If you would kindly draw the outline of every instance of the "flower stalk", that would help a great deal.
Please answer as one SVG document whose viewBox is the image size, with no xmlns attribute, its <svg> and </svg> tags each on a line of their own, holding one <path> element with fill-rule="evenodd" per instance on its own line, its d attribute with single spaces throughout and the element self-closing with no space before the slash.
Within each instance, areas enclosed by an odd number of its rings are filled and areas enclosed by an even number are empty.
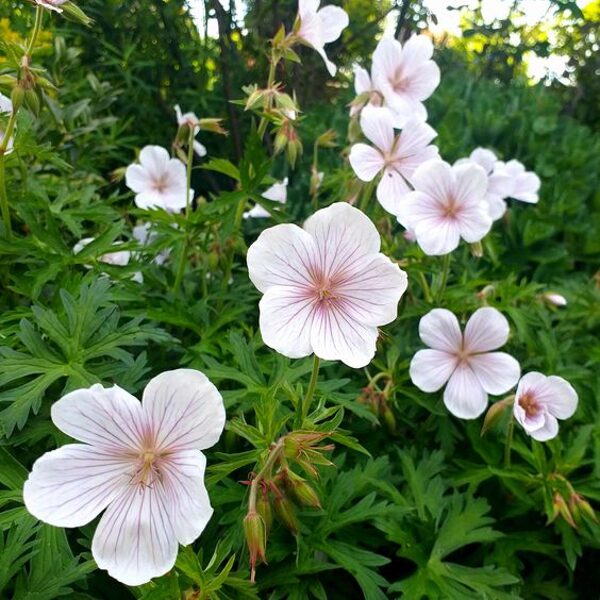
<svg viewBox="0 0 600 600">
<path fill-rule="evenodd" d="M 320 359 L 314 354 L 313 366 L 308 388 L 304 399 L 302 405 L 302 422 L 304 421 L 308 414 L 310 407 L 314 394 L 318 378 L 320 363 Z"/>
</svg>

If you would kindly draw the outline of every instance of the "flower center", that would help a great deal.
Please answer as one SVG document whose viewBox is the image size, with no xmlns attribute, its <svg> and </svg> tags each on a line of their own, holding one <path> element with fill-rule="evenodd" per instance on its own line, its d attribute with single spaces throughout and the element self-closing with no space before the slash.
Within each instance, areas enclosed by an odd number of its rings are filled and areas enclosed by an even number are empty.
<svg viewBox="0 0 600 600">
<path fill-rule="evenodd" d="M 152 187 L 156 192 L 162 193 L 165 191 L 168 185 L 168 180 L 166 175 L 162 175 L 157 177 L 153 180 Z"/>
<path fill-rule="evenodd" d="M 162 474 L 160 470 L 160 460 L 161 456 L 151 449 L 144 449 L 138 454 L 136 470 L 132 478 L 132 483 L 139 486 L 150 487 L 157 481 L 162 481 Z"/>
<path fill-rule="evenodd" d="M 402 72 L 401 68 L 397 68 L 391 81 L 392 86 L 395 92 L 400 93 L 405 91 L 408 87 L 408 80 Z"/>
<path fill-rule="evenodd" d="M 520 406 L 524 410 L 527 417 L 532 418 L 536 416 L 540 411 L 540 406 L 536 399 L 534 395 L 531 391 L 527 391 L 519 397 L 518 401 Z"/>
<path fill-rule="evenodd" d="M 445 203 L 443 211 L 444 217 L 453 220 L 457 218 L 460 212 L 460 208 L 456 201 L 454 197 L 449 197 Z"/>
</svg>

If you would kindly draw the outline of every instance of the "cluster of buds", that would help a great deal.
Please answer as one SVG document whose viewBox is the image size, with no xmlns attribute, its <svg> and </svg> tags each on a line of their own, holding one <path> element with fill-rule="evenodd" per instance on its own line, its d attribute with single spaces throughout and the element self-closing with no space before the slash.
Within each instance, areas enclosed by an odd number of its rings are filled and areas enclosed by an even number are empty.
<svg viewBox="0 0 600 600">
<path fill-rule="evenodd" d="M 22 57 L 19 74 L 19 78 L 13 81 L 11 96 L 11 101 L 15 112 L 19 110 L 23 105 L 37 116 L 39 114 L 43 98 L 42 91 L 53 92 L 57 89 L 47 78 L 43 76 L 44 71 L 39 68 L 35 68 L 31 66 L 31 58 L 27 54 Z"/>
<path fill-rule="evenodd" d="M 374 415 L 387 426 L 388 430 L 392 433 L 396 433 L 396 419 L 389 402 L 389 395 L 393 382 L 389 375 L 382 373 L 371 380 L 368 386 L 362 388 L 361 393 L 357 400 L 361 404 L 367 406 Z M 387 379 L 386 384 L 382 390 L 376 385 L 376 381 L 383 377 Z"/>
<path fill-rule="evenodd" d="M 577 492 L 569 481 L 563 476 L 557 473 L 553 473 L 547 477 L 547 493 L 550 500 L 547 510 L 548 518 L 548 523 L 555 522 L 559 517 L 563 520 L 571 527 L 575 529 L 587 522 L 598 524 L 598 520 L 594 510 L 584 496 Z"/>
<path fill-rule="evenodd" d="M 251 570 L 251 581 L 255 581 L 256 564 L 266 561 L 266 544 L 274 519 L 295 535 L 299 532 L 298 507 L 321 508 L 319 496 L 307 478 L 301 476 L 292 469 L 293 465 L 300 467 L 309 478 L 317 479 L 319 475 L 318 466 L 332 466 L 332 462 L 323 455 L 333 449 L 333 444 L 318 445 L 330 434 L 321 432 L 297 431 L 284 436 L 271 448 L 269 456 L 262 470 L 245 483 L 250 486 L 250 493 L 248 510 L 243 523 L 244 532 L 249 552 L 249 559 Z"/>
</svg>

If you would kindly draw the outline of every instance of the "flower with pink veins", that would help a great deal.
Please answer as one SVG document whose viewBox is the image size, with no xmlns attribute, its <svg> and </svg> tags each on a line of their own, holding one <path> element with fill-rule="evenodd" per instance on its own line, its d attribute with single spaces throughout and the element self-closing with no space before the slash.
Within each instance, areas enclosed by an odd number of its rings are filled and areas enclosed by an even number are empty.
<svg viewBox="0 0 600 600">
<path fill-rule="evenodd" d="M 557 436 L 559 427 L 557 419 L 568 419 L 575 413 L 578 403 L 578 396 L 573 387 L 563 378 L 556 376 L 545 376 L 538 372 L 530 372 L 523 376 L 519 382 L 513 406 L 514 417 L 529 435 L 537 441 L 547 441 Z"/>
<path fill-rule="evenodd" d="M 146 146 L 141 151 L 139 157 L 139 164 L 133 164 L 127 167 L 126 174 L 126 185 L 136 194 L 135 202 L 138 207 L 144 209 L 160 208 L 170 212 L 177 212 L 186 207 L 188 200 L 193 198 L 195 190 L 187 188 L 187 181 L 186 166 L 179 159 L 171 158 L 167 150 L 159 146 Z"/>
<path fill-rule="evenodd" d="M 64 10 L 59 7 L 68 0 L 35 0 L 36 4 L 45 8 L 52 11 L 61 13 Z"/>
<path fill-rule="evenodd" d="M 398 303 L 407 286 L 407 275 L 394 263 L 380 252 L 380 237 L 375 226 L 365 214 L 346 203 L 340 202 L 318 211 L 307 220 L 302 228 L 292 224 L 280 224 L 263 231 L 249 249 L 247 257 L 250 279 L 263 295 L 259 305 L 260 313 L 259 325 L 265 344 L 289 358 L 302 358 L 312 353 L 325 360 L 339 360 L 354 368 L 365 367 L 375 355 L 378 327 L 396 319 Z"/>
<path fill-rule="evenodd" d="M 140 585 L 166 573 L 174 566 L 179 544 L 190 545 L 203 531 L 213 512 L 204 483 L 206 459 L 201 451 L 212 446 L 218 441 L 225 423 L 225 411 L 221 395 L 203 373 L 187 368 L 162 373 L 150 381 L 144 390 L 142 403 L 120 387 L 105 388 L 98 384 L 68 393 L 51 407 L 51 418 L 60 430 L 82 443 L 69 444 L 45 454 L 35 462 L 22 492 L 27 511 L 40 520 L 57 527 L 79 527 L 87 524 L 103 512 L 92 542 L 92 554 L 98 566 L 126 585 Z"/>
<path fill-rule="evenodd" d="M 515 385 L 520 375 L 520 365 L 511 355 L 495 351 L 507 342 L 509 331 L 508 320 L 497 310 L 490 307 L 483 307 L 474 312 L 468 321 L 463 336 L 456 316 L 447 309 L 433 309 L 420 320 L 419 333 L 421 340 L 430 347 L 417 352 L 412 359 L 409 370 L 411 379 L 418 388 L 426 392 L 436 392 L 446 384 L 443 399 L 445 405 L 452 414 L 463 419 L 474 419 L 485 411 L 488 401 L 488 394 L 496 395 L 505 393 Z"/>
<path fill-rule="evenodd" d="M 411 178 L 415 190 L 407 194 L 398 205 L 397 214 L 398 221 L 406 228 L 414 231 L 418 244 L 427 255 L 441 255 L 448 254 L 458 247 L 461 238 L 470 243 L 478 242 L 489 232 L 492 222 L 485 200 L 487 185 L 487 176 L 480 166 L 473 164 L 460 165 L 452 167 L 442 160 L 431 160 L 419 166 Z"/>
<path fill-rule="evenodd" d="M 503 216 L 507 207 L 504 199 L 509 195 L 513 185 L 511 178 L 506 174 L 494 171 L 495 166 L 498 162 L 496 155 L 490 150 L 482 148 L 477 148 L 471 153 L 469 158 L 463 158 L 456 161 L 454 165 L 459 165 L 473 163 L 482 167 L 486 173 L 487 177 L 487 191 L 485 197 L 488 207 L 489 214 L 493 220 L 497 220 Z"/>
<path fill-rule="evenodd" d="M 428 124 L 418 121 L 408 121 L 398 135 L 395 134 L 393 119 L 388 110 L 368 106 L 363 109 L 360 122 L 363 133 L 373 143 L 374 147 L 360 142 L 352 146 L 349 157 L 350 164 L 360 180 L 367 182 L 373 180 L 380 172 L 382 175 L 377 187 L 377 199 L 386 211 L 396 215 L 403 199 L 412 189 L 409 185 L 416 170 L 423 163 L 439 156 L 437 147 L 429 144 L 437 134 Z"/>
<path fill-rule="evenodd" d="M 525 166 L 520 162 L 516 160 L 511 160 L 507 162 L 496 161 L 493 172 L 507 177 L 512 182 L 508 189 L 506 196 L 523 202 L 536 204 L 539 200 L 538 194 L 541 184 L 539 177 L 534 172 L 526 171 Z"/>
<path fill-rule="evenodd" d="M 425 121 L 428 113 L 422 103 L 429 98 L 440 82 L 440 71 L 436 63 L 432 60 L 433 50 L 433 45 L 430 39 L 423 35 L 414 35 L 403 44 L 392 38 L 386 37 L 379 42 L 374 52 L 372 62 L 372 76 L 373 86 L 382 93 L 386 103 L 405 120 L 416 119 Z"/>
<path fill-rule="evenodd" d="M 319 9 L 320 0 L 298 0 L 298 9 L 299 25 L 295 33 L 296 37 L 302 42 L 316 50 L 323 59 L 329 72 L 332 77 L 336 74 L 337 68 L 328 58 L 324 49 L 325 44 L 336 41 L 349 23 L 348 15 L 342 8 L 335 6 L 325 6 Z"/>
</svg>

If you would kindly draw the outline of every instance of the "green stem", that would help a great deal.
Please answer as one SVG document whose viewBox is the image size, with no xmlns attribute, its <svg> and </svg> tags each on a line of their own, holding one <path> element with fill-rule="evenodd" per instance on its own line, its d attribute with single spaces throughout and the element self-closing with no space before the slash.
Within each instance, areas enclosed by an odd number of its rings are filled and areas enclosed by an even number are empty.
<svg viewBox="0 0 600 600">
<path fill-rule="evenodd" d="M 311 377 L 308 388 L 306 394 L 302 404 L 302 423 L 308 414 L 309 410 L 314 394 L 318 378 L 320 362 L 320 358 L 314 355 L 313 367 Z"/>
<path fill-rule="evenodd" d="M 375 178 L 365 185 L 363 189 L 363 193 L 359 203 L 359 209 L 366 213 L 368 206 L 372 196 L 375 185 Z"/>
<path fill-rule="evenodd" d="M 10 216 L 10 211 L 5 182 L 5 168 L 4 155 L 3 152 L 0 156 L 0 210 L 5 229 L 7 239 L 12 239 L 12 228 Z"/>
<path fill-rule="evenodd" d="M 504 464 L 506 468 L 510 467 L 511 463 L 511 450 L 514 431 L 514 418 L 511 416 L 508 427 L 505 447 L 504 456 Z"/>
<path fill-rule="evenodd" d="M 254 477 L 251 482 L 248 506 L 248 512 L 252 512 L 256 510 L 256 501 L 259 482 L 264 479 L 266 475 L 270 474 L 275 463 L 279 458 L 284 446 L 285 436 L 282 436 L 271 449 L 268 457 L 260 471 Z"/>
<path fill-rule="evenodd" d="M 184 246 L 180 258 L 175 281 L 173 288 L 175 294 L 180 288 L 183 278 L 187 261 L 187 257 L 189 244 L 189 221 L 191 209 L 191 183 L 193 160 L 193 155 L 194 127 L 189 127 L 190 131 L 188 139 L 188 149 L 186 171 L 187 192 L 185 214 L 185 231 Z"/>
<path fill-rule="evenodd" d="M 431 292 L 430 287 L 424 274 L 421 270 L 418 273 L 421 286 L 426 302 L 430 304 L 432 303 L 433 299 Z"/>
<path fill-rule="evenodd" d="M 440 285 L 437 296 L 438 302 L 440 301 L 445 291 L 447 284 L 450 268 L 451 253 L 449 253 L 444 256 L 442 266 L 442 277 Z"/>
<path fill-rule="evenodd" d="M 45 10 L 40 4 L 36 8 L 36 12 L 34 26 L 32 32 L 32 34 L 24 56 L 31 57 L 38 36 L 41 30 L 43 21 L 44 11 Z"/>
<path fill-rule="evenodd" d="M 276 69 L 279 59 L 272 50 L 270 60 L 270 65 L 267 84 L 267 103 L 265 109 L 265 113 L 270 111 L 272 104 L 271 90 L 275 81 Z M 259 138 L 262 140 L 266 132 L 268 123 L 266 114 L 261 118 L 258 129 Z"/>
</svg>

